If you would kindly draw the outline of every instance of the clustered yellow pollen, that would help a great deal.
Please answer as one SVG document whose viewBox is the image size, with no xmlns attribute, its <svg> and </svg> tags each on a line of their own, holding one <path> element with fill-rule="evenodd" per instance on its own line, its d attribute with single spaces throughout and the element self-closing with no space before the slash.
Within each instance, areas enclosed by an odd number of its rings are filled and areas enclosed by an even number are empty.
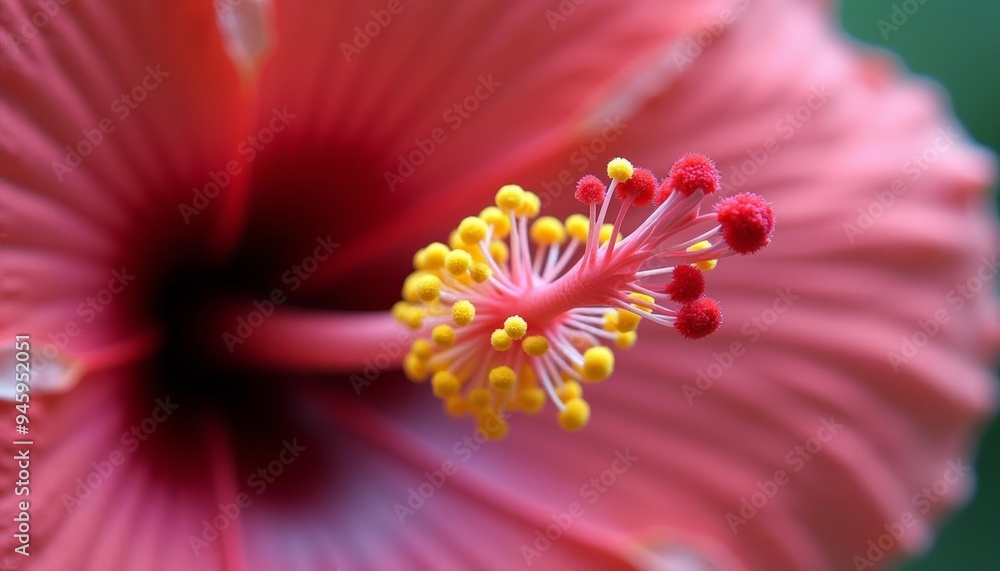
<svg viewBox="0 0 1000 571">
<path fill-rule="evenodd" d="M 444 401 L 445 412 L 453 417 L 472 415 L 486 434 L 495 439 L 506 435 L 509 413 L 539 414 L 548 400 L 553 401 L 559 410 L 559 423 L 569 431 L 585 427 L 590 415 L 578 381 L 595 382 L 608 377 L 613 367 L 613 355 L 605 346 L 597 347 L 580 336 L 572 339 L 556 332 L 558 323 L 548 322 L 535 325 L 514 311 L 503 311 L 526 289 L 541 279 L 550 282 L 564 271 L 586 243 L 591 231 L 589 219 L 576 213 L 564 221 L 548 216 L 538 218 L 541 202 L 537 196 L 515 185 L 506 185 L 497 192 L 494 205 L 483 209 L 478 216 L 466 217 L 451 234 L 447 245 L 437 241 L 418 251 L 414 257 L 414 273 L 404 282 L 403 299 L 392 310 L 397 319 L 413 329 L 430 333 L 416 340 L 404 360 L 404 374 L 415 382 L 431 381 L 433 393 Z M 613 228 L 608 224 L 601 231 L 607 241 Z M 559 346 L 553 349 L 551 334 Z"/>
<path fill-rule="evenodd" d="M 635 168 L 628 160 L 618 157 L 607 164 L 608 188 L 591 176 L 585 191 L 591 216 L 573 214 L 564 220 L 540 215 L 541 199 L 517 185 L 505 185 L 496 192 L 494 205 L 463 219 L 444 242 L 433 242 L 413 256 L 414 272 L 404 281 L 401 300 L 391 310 L 397 320 L 419 333 L 403 361 L 403 374 L 416 383 L 430 382 L 433 393 L 443 401 L 444 412 L 453 417 L 472 416 L 485 436 L 497 440 L 507 433 L 510 413 L 539 414 L 551 401 L 559 425 L 570 432 L 584 428 L 590 420 L 590 406 L 584 398 L 583 384 L 601 382 L 614 374 L 616 349 L 627 350 L 636 344 L 641 321 L 676 327 L 685 337 L 698 338 L 718 326 L 715 302 L 694 306 L 701 293 L 678 302 L 692 288 L 664 289 L 664 282 L 681 265 L 694 284 L 723 257 L 734 254 L 721 241 L 719 227 L 693 238 L 677 238 L 674 245 L 665 242 L 679 232 L 715 218 L 697 211 L 706 191 L 684 189 L 684 193 L 657 190 L 657 201 L 649 198 L 651 172 Z M 653 203 L 657 210 L 630 235 L 622 235 L 624 214 L 633 202 Z M 617 188 L 624 203 L 615 223 L 604 223 L 607 207 Z M 684 310 L 693 315 L 685 324 Z"/>
</svg>

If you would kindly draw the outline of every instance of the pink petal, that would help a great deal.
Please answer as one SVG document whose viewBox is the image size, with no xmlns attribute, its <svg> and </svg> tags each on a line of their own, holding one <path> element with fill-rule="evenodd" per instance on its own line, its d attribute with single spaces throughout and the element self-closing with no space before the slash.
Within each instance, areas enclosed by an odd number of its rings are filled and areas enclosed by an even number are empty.
<svg viewBox="0 0 1000 571">
<path fill-rule="evenodd" d="M 329 14 L 284 3 L 277 14 L 277 56 L 266 69 L 260 122 L 285 105 L 300 118 L 253 168 L 265 181 L 255 186 L 250 221 L 284 254 L 334 228 L 353 238 L 334 267 L 308 287 L 329 300 L 334 279 L 343 279 L 344 304 L 363 304 L 357 285 L 393 291 L 416 242 L 441 238 L 442 222 L 479 209 L 498 184 L 514 180 L 541 182 L 568 168 L 575 145 L 588 142 L 603 115 L 642 109 L 614 150 L 658 171 L 686 150 L 701 150 L 720 160 L 726 179 L 748 148 L 775 134 L 774 120 L 799 105 L 815 82 L 827 82 L 837 95 L 753 176 L 753 185 L 775 202 L 779 220 L 774 246 L 753 260 L 726 260 L 708 278 L 710 291 L 726 304 L 727 320 L 717 335 L 694 345 L 644 325 L 639 348 L 621 358 L 617 378 L 587 391 L 595 410 L 594 424 L 581 434 L 560 433 L 549 417 L 516 421 L 508 441 L 464 455 L 454 447 L 472 432 L 439 414 L 423 387 L 403 387 L 387 376 L 358 402 L 310 394 L 302 418 L 318 425 L 332 418 L 342 432 L 307 441 L 314 458 L 351 465 L 298 502 L 283 502 L 311 460 L 302 459 L 218 541 L 196 558 L 186 543 L 218 506 L 243 488 L 249 467 L 229 456 L 228 433 L 211 419 L 191 445 L 190 480 L 205 487 L 195 494 L 144 462 L 128 463 L 71 518 L 63 514 L 58 498 L 121 443 L 119 436 L 133 421 L 124 400 L 144 374 L 130 369 L 90 375 L 64 399 L 39 401 L 36 419 L 48 432 L 39 444 L 37 536 L 42 568 L 382 568 L 507 568 L 525 564 L 522 548 L 576 502 L 585 510 L 536 563 L 550 568 L 841 568 L 911 506 L 912 492 L 940 478 L 946 462 L 967 454 L 967 437 L 996 399 L 981 358 L 995 347 L 995 307 L 983 297 L 952 316 L 948 328 L 894 375 L 885 355 L 976 268 L 979 246 L 995 240 L 977 201 L 990 173 L 985 159 L 959 145 L 922 178 L 853 246 L 842 228 L 892 180 L 908 157 L 932 140 L 940 121 L 926 92 L 888 80 L 884 70 L 835 45 L 813 8 L 774 2 L 753 6 L 682 75 L 662 65 L 665 48 L 702 15 L 661 17 L 589 3 L 550 36 L 541 10 L 512 9 L 508 20 L 472 19 L 454 10 L 450 21 L 412 5 L 359 58 L 425 49 L 435 66 L 406 86 L 407 99 L 398 100 L 400 68 L 341 64 L 337 47 L 344 35 L 324 33 L 330 22 L 364 25 L 371 7 L 339 8 L 352 14 Z M 220 93 L 181 127 L 174 112 L 154 112 L 115 153 L 110 142 L 95 152 L 79 192 L 63 198 L 52 185 L 32 178 L 60 153 L 47 134 L 25 126 L 91 125 L 0 102 L 0 121 L 18 121 L 26 159 L 2 194 L 38 188 L 40 219 L 73 221 L 74 239 L 52 242 L 51 233 L 14 228 L 28 250 L 112 253 L 87 260 L 31 261 L 44 275 L 65 268 L 94 277 L 117 262 L 112 247 L 162 201 L 173 209 L 178 196 L 139 191 L 140 175 L 176 176 L 182 189 L 229 157 L 240 136 L 235 72 L 215 35 L 191 52 L 222 67 L 225 87 L 171 91 L 176 106 Z M 445 107 L 468 93 L 477 74 L 510 70 L 518 62 L 516 92 L 498 93 L 406 182 L 414 189 L 373 195 L 381 208 L 344 208 L 343 194 L 370 182 L 350 171 L 358 148 L 379 174 L 418 137 L 428 135 Z M 724 519 L 776 469 L 791 469 L 785 457 L 832 417 L 846 426 L 735 536 Z M 461 465 L 405 528 L 392 508 L 448 459 Z M 750 346 L 710 389 L 689 406 L 681 389 L 737 340 Z M 99 281 L 71 294 L 57 284 L 38 294 L 38 320 L 50 332 Z M 742 325 L 769 307 L 783 286 L 803 297 L 751 346 Z M 317 212 L 291 232 L 274 197 L 279 187 Z M 616 467 L 621 455 L 637 457 L 592 504 L 583 486 Z M 484 46 L 472 65 L 430 47 L 460 44 Z M 911 551 L 926 543 L 930 524 L 923 515 L 902 546 Z M 131 340 L 136 328 L 107 325 L 86 335 Z M 331 148 L 344 151 L 343 179 L 329 179 Z M 613 73 L 649 64 L 640 82 L 622 84 Z M 302 149 L 321 149 L 302 159 L 303 172 L 288 172 L 288 156 Z M 373 412 L 377 390 L 408 403 Z M 972 483 L 968 477 L 948 491 L 948 504 L 960 499 Z M 241 203 L 236 199 L 227 233 L 239 234 Z M 427 17 L 452 33 L 423 37 Z M 206 148 L 184 147 L 194 123 Z M 86 104 L 61 102 L 68 115 L 87 115 Z M 331 188 L 329 204 L 316 201 L 317 189 Z M 76 53 L 100 41 L 89 38 L 73 43 Z M 11 514 L 13 497 L 6 493 L 0 503 Z M 52 91 L 68 99 L 77 86 Z M 534 100 L 540 86 L 558 86 Z M 105 191 L 108 180 L 129 182 Z"/>
<path fill-rule="evenodd" d="M 6 299 L 14 302 L 14 313 L 0 325 L 3 334 L 28 331 L 68 361 L 87 360 L 87 354 L 141 334 L 133 320 L 121 318 L 134 310 L 128 304 L 142 298 L 155 284 L 155 276 L 144 267 L 153 251 L 173 232 L 204 247 L 203 227 L 185 225 L 178 206 L 193 201 L 192 189 L 210 182 L 209 173 L 226 167 L 243 133 L 245 100 L 237 73 L 222 44 L 211 5 L 186 1 L 163 8 L 127 4 L 111 7 L 102 2 L 85 0 L 67 3 L 49 3 L 50 13 L 34 2 L 10 2 L 2 22 L 5 60 L 0 68 L 0 81 L 5 87 L 0 113 L 6 151 L 0 179 L 0 229 L 4 233 L 0 267 Z M 79 303 L 99 294 L 122 268 L 146 278 L 125 291 L 107 311 L 95 316 L 77 308 Z M 218 202 L 239 201 L 241 181 L 236 176 L 229 193 Z M 68 343 L 56 342 L 72 330 Z M 216 209 L 202 218 L 218 218 Z"/>
<path fill-rule="evenodd" d="M 324 265 L 302 290 L 307 295 L 329 299 L 332 289 L 365 278 L 374 292 L 393 293 L 416 243 L 440 239 L 441 228 L 476 208 L 503 183 L 550 174 L 552 163 L 564 161 L 563 146 L 581 131 L 588 107 L 616 89 L 636 64 L 657 56 L 713 8 L 707 3 L 643 2 L 626 11 L 604 2 L 567 3 L 575 12 L 550 26 L 548 12 L 560 17 L 556 7 L 539 4 L 497 5 L 391 2 L 399 14 L 390 14 L 386 3 L 323 3 L 295 1 L 275 3 L 275 49 L 262 74 L 259 119 L 262 128 L 283 111 L 295 116 L 255 158 L 259 176 L 254 189 L 250 222 L 258 230 L 247 251 L 284 249 L 299 252 L 317 237 L 331 233 L 342 245 L 335 264 Z M 399 155 L 429 155 L 408 177 Z M 471 112 L 453 110 L 469 97 Z M 406 180 L 388 184 L 387 172 Z M 380 26 L 372 11 L 389 22 Z M 274 262 L 276 271 L 288 261 Z"/>
<path fill-rule="evenodd" d="M 521 550 L 558 515 L 581 503 L 585 514 L 539 562 L 561 569 L 561 550 L 587 544 L 645 569 L 663 565 L 726 569 L 847 568 L 907 512 L 916 522 L 880 565 L 892 558 L 924 549 L 943 510 L 967 498 L 974 482 L 964 473 L 926 513 L 913 496 L 972 460 L 970 438 L 997 398 L 983 357 L 996 348 L 995 303 L 983 295 L 961 310 L 947 304 L 947 291 L 973 275 L 995 234 L 980 199 L 992 173 L 983 154 L 960 142 L 896 200 L 892 209 L 852 245 L 843 227 L 899 176 L 907 159 L 933 142 L 943 123 L 926 88 L 902 83 L 855 51 L 842 48 L 814 8 L 773 3 L 751 8 L 673 86 L 635 118 L 619 153 L 664 172 L 670 159 L 694 148 L 718 158 L 727 184 L 747 149 L 779 135 L 774 122 L 806 101 L 812 86 L 826 84 L 835 95 L 753 175 L 752 187 L 774 201 L 779 220 L 774 245 L 755 258 L 727 260 L 708 276 L 710 292 L 724 302 L 728 315 L 721 331 L 701 343 L 683 342 L 674 332 L 644 326 L 638 348 L 620 357 L 617 375 L 605 384 L 588 389 L 596 418 L 584 434 L 561 434 L 550 418 L 515 419 L 507 441 L 471 455 L 451 482 L 417 513 L 440 518 L 443 536 L 481 537 L 465 531 L 494 497 L 524 518 L 519 532 L 492 535 L 488 550 L 494 564 L 504 568 L 524 564 Z M 401 455 L 417 449 L 416 468 L 431 471 L 464 458 L 454 447 L 472 433 L 415 405 L 395 412 L 391 421 L 417 434 L 412 441 L 374 420 L 379 432 L 403 441 Z M 886 356 L 940 307 L 948 309 L 950 323 L 917 355 L 896 372 Z M 789 479 L 735 534 L 728 520 L 780 471 Z M 404 541 L 411 528 L 398 531 L 385 506 L 380 513 L 351 520 L 383 541 Z M 383 504 L 401 500 L 424 479 L 413 474 L 390 486 Z M 816 455 L 797 456 L 796 448 L 842 424 Z M 698 371 L 723 371 L 689 403 L 684 385 L 697 389 Z M 484 491 L 477 502 L 452 504 L 449 498 L 470 488 Z M 605 474 L 616 482 L 601 494 L 588 482 Z M 782 295 L 793 304 L 779 315 L 773 308 Z M 620 455 L 638 458 L 619 475 Z M 763 41 L 757 32 L 765 22 L 772 31 Z M 764 69 L 735 62 L 775 62 Z M 334 407 L 332 416 L 342 420 L 349 412 Z M 365 474 L 400 470 L 381 466 Z"/>
<path fill-rule="evenodd" d="M 367 406 L 365 402 L 324 392 L 311 412 L 333 420 L 337 430 L 310 453 L 350 459 L 345 477 L 313 500 L 310 513 L 287 519 L 278 527 L 275 520 L 282 517 L 280 506 L 247 512 L 246 535 L 254 550 L 254 569 L 320 568 L 342 566 L 346 569 L 476 569 L 509 565 L 508 561 L 521 561 L 517 545 L 532 534 L 536 526 L 550 524 L 549 515 L 525 499 L 517 490 L 482 480 L 467 472 L 465 461 L 472 457 L 502 454 L 499 449 L 489 446 L 443 456 L 410 434 L 410 427 Z M 624 559 L 614 552 L 613 535 L 603 535 L 582 522 L 547 554 L 545 564 L 554 568 L 619 568 Z M 454 444 L 464 437 L 475 438 L 469 429 L 452 422 Z M 318 531 L 322 540 L 304 543 L 300 539 Z M 288 545 L 299 545 L 293 562 L 289 561 Z M 368 395 L 394 388 L 382 383 Z M 498 545 L 515 546 L 511 553 L 500 553 Z M 410 490 L 427 498 L 410 497 Z"/>
<path fill-rule="evenodd" d="M 236 568 L 224 541 L 215 541 L 196 554 L 189 545 L 188 536 L 199 532 L 203 519 L 216 517 L 219 503 L 227 497 L 211 487 L 211 452 L 204 443 L 189 442 L 186 451 L 192 477 L 204 482 L 200 492 L 179 495 L 169 479 L 149 463 L 146 456 L 177 420 L 167 416 L 138 438 L 129 431 L 150 421 L 157 400 L 142 403 L 143 415 L 134 417 L 130 399 L 136 395 L 136 370 L 124 370 L 93 375 L 73 390 L 71 399 L 32 399 L 30 412 L 33 446 L 12 446 L 11 441 L 26 437 L 13 435 L 13 407 L 5 407 L 1 416 L 7 428 L 3 452 L 6 459 L 27 449 L 30 460 L 30 497 L 5 493 L 0 504 L 7 514 L 19 514 L 18 501 L 28 500 L 31 526 L 30 569 L 97 569 L 217 569 Z M 10 518 L 4 518 L 4 553 L 11 554 L 14 546 Z M 12 564 L 19 563 L 22 556 L 10 557 Z"/>
<path fill-rule="evenodd" d="M 554 434 L 550 423 L 516 422 L 497 459 L 470 465 L 480 477 L 515 490 L 549 509 L 563 509 L 576 498 L 578 487 L 610 466 L 617 450 L 627 448 L 640 458 L 586 519 L 593 524 L 631 533 L 652 550 L 694 551 L 721 568 L 846 568 L 908 511 L 917 522 L 884 560 L 924 549 L 943 509 L 967 499 L 974 483 L 967 473 L 927 512 L 913 496 L 945 476 L 951 462 L 972 463 L 971 437 L 997 401 L 985 355 L 996 353 L 996 301 L 983 293 L 961 307 L 947 299 L 948 292 L 975 275 L 996 236 L 983 197 L 993 171 L 984 155 L 961 139 L 915 182 L 902 169 L 911 156 L 932 145 L 946 121 L 935 111 L 939 103 L 926 87 L 900 81 L 884 66 L 872 66 L 871 56 L 843 47 L 815 8 L 772 1 L 754 5 L 636 118 L 617 153 L 664 173 L 672 158 L 695 149 L 720 161 L 725 192 L 737 191 L 732 174 L 770 136 L 781 145 L 740 190 L 753 189 L 774 202 L 779 224 L 772 247 L 754 258 L 727 260 L 707 276 L 709 293 L 723 302 L 727 317 L 720 332 L 700 343 L 682 342 L 674 332 L 643 326 L 637 350 L 621 357 L 615 378 L 589 391 L 595 417 L 584 438 Z M 901 177 L 909 189 L 852 245 L 843 227 Z M 949 321 L 927 346 L 895 372 L 887 357 L 941 308 Z M 727 521 L 778 469 L 790 473 L 790 482 L 735 534 Z M 832 419 L 846 427 L 798 472 L 786 457 Z M 775 123 L 798 108 L 821 85 L 830 90 L 829 100 L 786 140 Z M 683 386 L 695 388 L 698 371 L 722 373 L 689 405 Z M 785 291 L 799 297 L 784 314 L 773 311 Z M 738 342 L 742 355 L 727 353 Z M 435 431 L 428 439 L 449 441 Z"/>
</svg>

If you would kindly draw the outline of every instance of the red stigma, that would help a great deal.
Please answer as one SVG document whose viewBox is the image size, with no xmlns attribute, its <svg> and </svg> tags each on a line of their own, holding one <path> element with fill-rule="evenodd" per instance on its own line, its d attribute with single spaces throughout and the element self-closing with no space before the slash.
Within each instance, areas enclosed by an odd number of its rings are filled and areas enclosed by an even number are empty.
<svg viewBox="0 0 1000 571">
<path fill-rule="evenodd" d="M 756 252 L 768 245 L 774 229 L 774 218 L 773 211 L 769 203 L 761 196 L 751 193 L 744 192 L 723 200 L 716 207 L 718 220 L 722 228 L 722 235 L 725 242 L 734 251 L 744 255 Z"/>
<path fill-rule="evenodd" d="M 671 300 L 677 303 L 689 303 L 694 301 L 703 295 L 706 287 L 705 280 L 702 272 L 692 265 L 686 264 L 675 266 L 672 276 L 673 280 L 666 286 L 664 293 L 668 294 Z"/>
<path fill-rule="evenodd" d="M 655 176 L 650 170 L 643 168 L 636 168 L 631 178 L 617 185 L 616 190 L 616 195 L 623 201 L 632 198 L 632 204 L 639 207 L 643 207 L 652 203 L 657 191 L 657 181 Z"/>
<path fill-rule="evenodd" d="M 603 202 L 607 188 L 595 175 L 586 175 L 579 180 L 575 193 L 575 198 L 585 204 L 598 204 Z"/>
<path fill-rule="evenodd" d="M 672 166 L 665 185 L 667 192 L 663 192 L 663 199 L 669 194 L 669 190 L 675 190 L 681 193 L 686 197 L 701 189 L 707 195 L 716 193 L 720 187 L 720 174 L 714 162 L 706 156 L 694 153 L 689 153 L 677 160 Z"/>
<path fill-rule="evenodd" d="M 717 301 L 707 297 L 703 297 L 684 305 L 677 312 L 675 327 L 683 337 L 690 339 L 700 339 L 716 331 L 720 326 L 722 319 L 722 313 Z"/>
</svg>

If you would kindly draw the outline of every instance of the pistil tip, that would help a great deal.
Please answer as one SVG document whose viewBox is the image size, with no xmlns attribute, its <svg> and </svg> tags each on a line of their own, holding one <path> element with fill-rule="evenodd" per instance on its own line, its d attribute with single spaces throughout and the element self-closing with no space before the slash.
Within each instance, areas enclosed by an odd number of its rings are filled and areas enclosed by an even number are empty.
<svg viewBox="0 0 1000 571">
<path fill-rule="evenodd" d="M 594 175 L 586 175 L 580 179 L 577 185 L 575 193 L 575 198 L 579 201 L 585 204 L 598 204 L 603 201 L 607 190 L 606 186 Z"/>
<path fill-rule="evenodd" d="M 707 156 L 695 153 L 689 153 L 682 157 L 673 164 L 668 176 L 668 187 L 686 196 L 689 196 L 700 189 L 706 195 L 717 193 L 720 187 L 720 174 L 714 162 Z"/>
<path fill-rule="evenodd" d="M 774 230 L 774 215 L 770 204 L 762 197 L 756 194 L 744 192 L 723 200 L 716 207 L 719 222 L 722 228 L 722 236 L 728 246 L 733 250 L 741 254 L 748 254 L 756 252 L 768 245 Z"/>
<path fill-rule="evenodd" d="M 704 338 L 717 330 L 722 323 L 722 314 L 721 309 L 716 301 L 707 297 L 702 297 L 692 302 L 683 305 L 678 312 L 675 327 L 685 338 L 692 339 Z"/>
<path fill-rule="evenodd" d="M 627 180 L 616 186 L 616 194 L 619 199 L 623 201 L 631 199 L 634 206 L 643 207 L 653 203 L 657 190 L 657 181 L 656 177 L 650 170 L 643 168 L 637 168 Z"/>
</svg>

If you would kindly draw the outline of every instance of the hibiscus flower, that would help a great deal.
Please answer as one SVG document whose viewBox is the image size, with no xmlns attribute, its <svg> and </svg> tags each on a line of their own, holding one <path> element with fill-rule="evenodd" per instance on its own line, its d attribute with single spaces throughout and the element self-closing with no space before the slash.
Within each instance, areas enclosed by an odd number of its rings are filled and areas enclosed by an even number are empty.
<svg viewBox="0 0 1000 571">
<path fill-rule="evenodd" d="M 832 569 L 877 567 L 927 546 L 941 512 L 968 497 L 971 438 L 996 401 L 987 362 L 997 346 L 996 305 L 983 283 L 995 275 L 995 224 L 983 212 L 993 164 L 946 115 L 935 89 L 900 76 L 890 61 L 843 42 L 822 4 L 785 1 L 485 3 L 181 1 L 170 3 L 13 1 L 2 19 L 0 211 L 4 369 L 31 362 L 29 391 L 9 383 L 3 411 L 5 474 L 19 475 L 1 491 L 3 552 L 12 568 L 61 569 Z M 725 258 L 705 278 L 727 313 L 718 331 L 703 340 L 684 340 L 672 328 L 643 324 L 635 348 L 619 353 L 612 378 L 586 389 L 593 413 L 585 429 L 567 433 L 547 414 L 517 417 L 502 442 L 489 444 L 473 426 L 449 418 L 426 386 L 413 386 L 397 371 L 414 337 L 389 314 L 417 251 L 490 204 L 498 188 L 512 182 L 537 192 L 543 213 L 563 218 L 582 209 L 573 196 L 577 179 L 621 155 L 661 176 L 688 151 L 710 155 L 721 170 L 723 197 L 754 190 L 771 201 L 779 223 L 773 244 L 757 256 Z"/>
</svg>

